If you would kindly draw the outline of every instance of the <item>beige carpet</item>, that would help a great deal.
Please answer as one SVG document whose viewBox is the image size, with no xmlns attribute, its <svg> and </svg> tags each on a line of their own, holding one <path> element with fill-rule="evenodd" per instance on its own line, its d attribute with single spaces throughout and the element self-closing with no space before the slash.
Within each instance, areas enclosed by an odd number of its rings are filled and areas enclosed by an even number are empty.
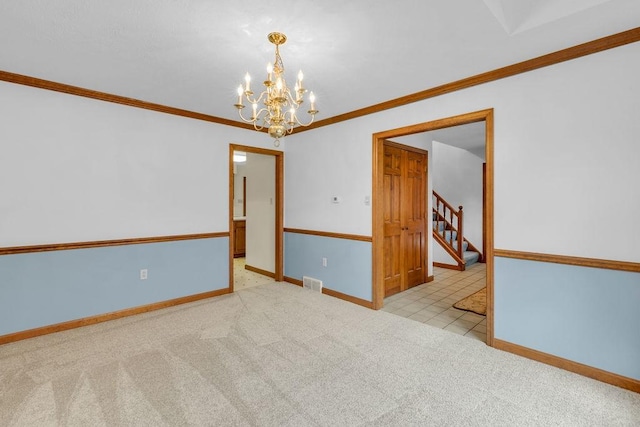
<svg viewBox="0 0 640 427">
<path fill-rule="evenodd" d="M 482 315 L 486 315 L 486 287 L 462 299 L 454 304 L 453 307 L 459 309 L 476 313 Z"/>
<path fill-rule="evenodd" d="M 584 426 L 637 425 L 640 418 L 640 395 L 485 346 L 483 343 L 388 313 L 370 310 L 289 284 L 271 283 L 228 295 L 132 317 L 0 346 L 0 426 L 339 426 L 482 425 L 501 426 L 579 425 Z"/>
</svg>

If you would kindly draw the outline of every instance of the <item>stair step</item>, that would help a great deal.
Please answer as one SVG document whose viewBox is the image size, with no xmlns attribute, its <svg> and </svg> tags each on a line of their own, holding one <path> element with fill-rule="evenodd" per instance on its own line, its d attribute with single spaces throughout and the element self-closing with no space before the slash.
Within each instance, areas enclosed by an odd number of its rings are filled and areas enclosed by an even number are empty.
<svg viewBox="0 0 640 427">
<path fill-rule="evenodd" d="M 473 264 L 477 262 L 479 258 L 480 253 L 473 251 L 466 251 L 464 252 L 463 253 L 463 257 L 465 261 L 465 265 L 468 267 Z"/>
<path fill-rule="evenodd" d="M 437 230 L 439 235 L 456 250 L 458 245 L 457 239 L 458 233 L 454 230 L 445 230 L 446 221 L 434 221 L 434 230 Z M 476 262 L 479 258 L 479 253 L 474 251 L 468 251 L 469 243 L 464 239 L 462 245 L 463 252 L 463 256 L 467 265 L 470 265 Z"/>
<path fill-rule="evenodd" d="M 452 245 L 453 249 L 457 250 L 458 244 L 458 243 L 455 239 L 452 243 L 449 239 L 448 242 Z M 463 248 L 463 252 L 466 252 L 468 248 L 468 243 L 467 241 L 463 241 L 462 248 Z"/>
</svg>

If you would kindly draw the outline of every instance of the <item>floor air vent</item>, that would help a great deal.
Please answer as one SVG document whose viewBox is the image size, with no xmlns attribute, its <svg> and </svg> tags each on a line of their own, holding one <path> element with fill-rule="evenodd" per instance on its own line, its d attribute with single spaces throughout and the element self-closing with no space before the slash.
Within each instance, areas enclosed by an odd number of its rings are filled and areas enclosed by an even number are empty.
<svg viewBox="0 0 640 427">
<path fill-rule="evenodd" d="M 322 287 L 323 285 L 321 280 L 320 280 L 305 276 L 303 276 L 303 287 L 307 289 L 315 291 L 322 292 Z"/>
</svg>

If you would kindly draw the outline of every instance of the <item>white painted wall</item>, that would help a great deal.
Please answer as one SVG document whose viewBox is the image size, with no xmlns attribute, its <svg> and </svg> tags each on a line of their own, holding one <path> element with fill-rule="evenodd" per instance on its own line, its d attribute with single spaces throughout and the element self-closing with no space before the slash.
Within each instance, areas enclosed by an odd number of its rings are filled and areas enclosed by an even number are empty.
<svg viewBox="0 0 640 427">
<path fill-rule="evenodd" d="M 226 231 L 228 227 L 228 143 L 272 148 L 270 138 L 256 132 L 19 85 L 0 82 L 0 142 L 2 149 L 0 157 L 0 181 L 2 185 L 0 201 L 0 246 L 11 246 Z"/>
<path fill-rule="evenodd" d="M 432 173 L 434 190 L 450 204 L 455 208 L 463 205 L 463 234 L 473 245 L 482 251 L 482 172 L 483 160 L 467 151 L 453 146 L 433 141 L 433 169 Z M 435 259 L 433 261 L 446 262 L 450 261 Z M 451 259 L 448 255 L 447 260 Z"/>
<path fill-rule="evenodd" d="M 635 236 L 640 234 L 637 219 L 640 215 L 640 170 L 637 166 L 640 150 L 637 138 L 640 133 L 640 100 L 637 77 L 640 73 L 640 43 L 635 43 L 501 80 L 334 125 L 320 128 L 287 137 L 286 182 L 286 227 L 371 235 L 371 209 L 361 201 L 371 192 L 371 135 L 376 132 L 489 108 L 495 108 L 495 244 L 496 248 L 638 262 L 640 255 L 635 249 Z M 631 226 L 625 233 L 613 233 L 605 225 L 611 217 L 610 206 L 618 206 L 616 222 Z M 332 205 L 328 199 L 333 193 L 343 195 L 343 204 Z"/>
<path fill-rule="evenodd" d="M 640 234 L 636 220 L 640 213 L 639 172 L 636 163 L 640 155 L 638 110 L 640 105 L 636 75 L 640 75 L 640 42 L 372 115 L 286 137 L 286 227 L 371 235 L 371 207 L 364 204 L 364 197 L 371 194 L 371 133 L 487 108 L 495 108 L 495 244 L 498 248 L 639 262 L 640 254 L 634 250 L 634 236 Z M 271 148 L 271 140 L 255 132 L 13 84 L 0 82 L 0 105 L 2 153 L 0 157 L 0 180 L 3 184 L 0 202 L 0 245 L 7 246 L 220 231 L 228 230 L 228 208 L 218 195 L 227 195 L 228 142 Z M 626 233 L 613 233 L 603 225 L 610 217 L 609 206 L 618 206 L 616 222 L 631 225 Z M 343 197 L 340 205 L 329 202 L 332 194 Z"/>
<path fill-rule="evenodd" d="M 439 243 L 435 242 L 433 244 L 433 252 L 432 261 L 450 265 L 457 266 L 457 261 L 453 259 L 453 257 L 446 252 Z"/>
<path fill-rule="evenodd" d="M 286 227 L 371 236 L 371 206 L 365 205 L 365 197 L 372 197 L 371 174 L 371 136 L 372 132 L 369 121 L 355 120 L 288 136 L 285 160 L 285 223 Z M 330 200 L 334 195 L 340 197 L 341 203 L 335 204 Z"/>
<path fill-rule="evenodd" d="M 251 153 L 247 153 L 247 159 L 245 170 L 247 182 L 246 247 L 246 264 L 264 270 L 275 273 L 275 213 L 276 209 L 275 200 L 276 193 L 275 178 L 275 156 Z"/>
</svg>

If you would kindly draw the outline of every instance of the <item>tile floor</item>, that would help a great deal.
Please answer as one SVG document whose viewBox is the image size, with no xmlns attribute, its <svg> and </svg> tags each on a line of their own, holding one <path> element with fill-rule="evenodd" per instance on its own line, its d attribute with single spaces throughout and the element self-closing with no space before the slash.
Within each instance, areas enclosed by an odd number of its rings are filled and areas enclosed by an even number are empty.
<svg viewBox="0 0 640 427">
<path fill-rule="evenodd" d="M 486 342 L 486 317 L 481 315 L 453 308 L 452 305 L 461 299 L 481 289 L 486 286 L 486 264 L 476 263 L 463 272 L 434 267 L 434 281 L 414 287 L 404 292 L 385 298 L 382 310 L 391 313 L 427 324 L 478 340 Z"/>
<path fill-rule="evenodd" d="M 244 258 L 234 258 L 234 290 L 240 290 L 250 288 L 256 286 L 274 282 L 274 279 L 245 269 L 245 263 L 246 259 Z"/>
</svg>

